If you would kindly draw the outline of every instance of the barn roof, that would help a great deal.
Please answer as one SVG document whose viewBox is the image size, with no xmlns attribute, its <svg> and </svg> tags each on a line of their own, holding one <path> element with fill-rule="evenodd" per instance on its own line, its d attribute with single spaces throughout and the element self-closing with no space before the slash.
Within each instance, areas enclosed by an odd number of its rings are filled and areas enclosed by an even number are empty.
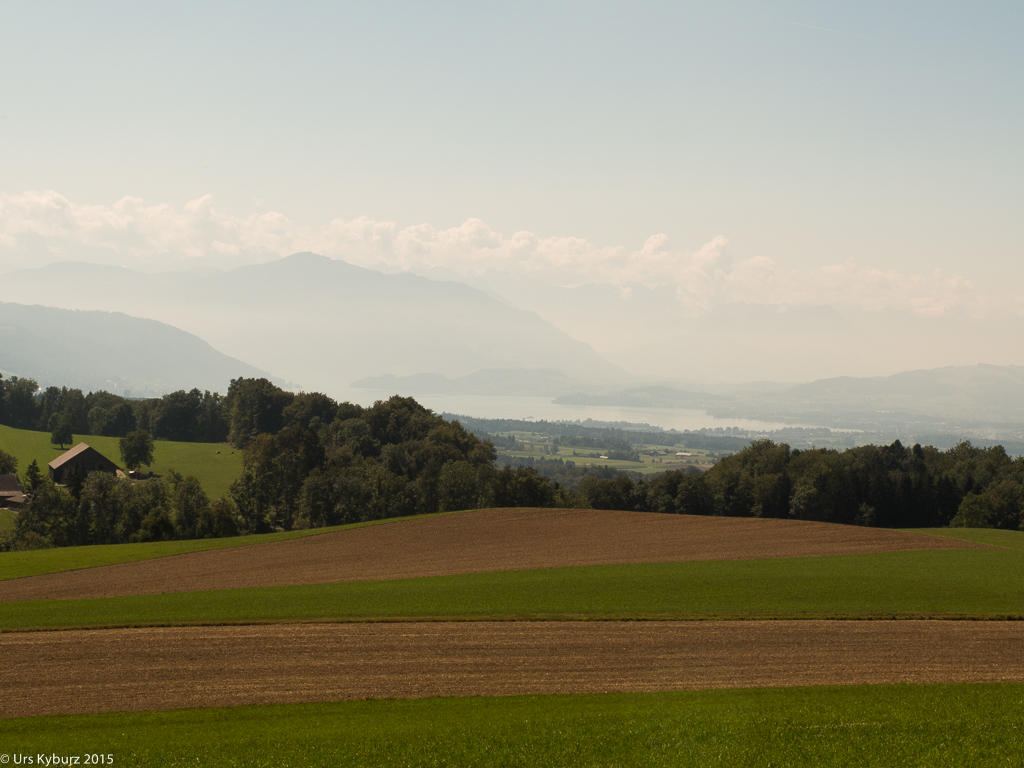
<svg viewBox="0 0 1024 768">
<path fill-rule="evenodd" d="M 15 493 L 20 493 L 22 489 L 19 481 L 17 475 L 11 474 L 6 475 L 0 475 L 0 494 Z"/>
<path fill-rule="evenodd" d="M 49 463 L 48 466 L 53 469 L 57 469 L 72 459 L 89 450 L 96 451 L 83 441 Z"/>
<path fill-rule="evenodd" d="M 19 492 L 4 492 L 0 494 L 0 507 L 14 505 L 18 507 L 24 504 L 26 498 L 24 494 Z"/>
</svg>

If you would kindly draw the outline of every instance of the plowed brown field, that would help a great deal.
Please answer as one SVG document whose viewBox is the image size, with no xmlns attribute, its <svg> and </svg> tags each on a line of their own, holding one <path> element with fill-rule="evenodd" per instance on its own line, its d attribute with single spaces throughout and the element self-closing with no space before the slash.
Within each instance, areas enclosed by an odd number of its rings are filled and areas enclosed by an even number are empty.
<svg viewBox="0 0 1024 768">
<path fill-rule="evenodd" d="M 0 634 L 3 686 L 0 717 L 89 712 L 345 700 L 365 698 L 534 694 L 909 682 L 1024 681 L 1024 622 L 879 621 L 865 622 L 802 621 L 632 622 L 340 624 L 200 627 Z"/>
<path fill-rule="evenodd" d="M 482 510 L 329 533 L 292 540 L 197 553 L 0 582 L 0 602 L 48 599 L 72 599 L 252 587 L 394 579 L 442 575 L 588 565 L 822 556 L 929 549 L 986 548 L 980 544 L 899 531 L 788 520 L 685 516 L 596 510 L 504 509 Z"/>
</svg>

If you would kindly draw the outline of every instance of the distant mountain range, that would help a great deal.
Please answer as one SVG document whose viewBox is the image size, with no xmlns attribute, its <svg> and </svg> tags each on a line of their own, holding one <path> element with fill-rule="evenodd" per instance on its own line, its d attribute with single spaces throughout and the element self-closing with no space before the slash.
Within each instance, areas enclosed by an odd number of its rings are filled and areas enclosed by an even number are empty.
<svg viewBox="0 0 1024 768">
<path fill-rule="evenodd" d="M 877 376 L 899 371 L 989 363 L 1018 364 L 1022 362 L 1018 340 L 1024 332 L 1024 316 L 1004 311 L 977 317 L 962 309 L 928 312 L 820 304 L 779 305 L 748 303 L 719 303 L 716 296 L 694 297 L 709 302 L 707 307 L 681 302 L 677 285 L 659 285 L 586 283 L 570 287 L 554 285 L 531 276 L 513 275 L 494 268 L 460 274 L 437 267 L 416 271 L 433 279 L 460 280 L 508 303 L 534 312 L 576 338 L 589 342 L 602 356 L 646 381 L 688 381 L 701 390 L 716 382 L 761 380 L 797 382 L 843 375 Z"/>
<path fill-rule="evenodd" d="M 927 430 L 970 437 L 1024 437 L 1024 366 L 955 366 L 919 371 L 908 371 L 890 376 L 859 378 L 844 376 L 784 387 L 736 387 L 731 392 L 731 401 L 712 405 L 708 412 L 724 418 L 741 417 L 859 429 L 923 433 Z"/>
<path fill-rule="evenodd" d="M 941 419 L 948 422 L 967 421 L 1024 425 L 1024 366 L 1001 366 L 981 364 L 970 366 L 953 366 L 934 369 L 902 372 L 888 377 L 838 377 L 797 385 L 775 397 L 777 403 L 804 408 L 812 407 L 840 414 L 882 420 L 900 415 L 920 419 Z"/>
<path fill-rule="evenodd" d="M 564 376 L 592 382 L 626 382 L 625 373 L 533 312 L 517 309 L 463 283 L 431 280 L 411 274 L 387 274 L 309 253 L 302 253 L 272 262 L 214 274 L 192 272 L 147 274 L 126 269 L 82 263 L 56 263 L 40 269 L 12 272 L 3 276 L 6 297 L 75 309 L 103 309 L 156 319 L 183 328 L 232 355 L 283 375 L 300 387 L 329 393 L 367 376 L 435 373 L 457 378 L 483 369 L 549 369 Z"/>
<path fill-rule="evenodd" d="M 806 424 L 908 434 L 922 434 L 926 431 L 977 438 L 994 436 L 1024 438 L 1024 366 L 981 365 L 909 371 L 886 377 L 835 377 L 797 385 L 766 382 L 719 386 L 711 393 L 670 386 L 639 386 L 608 393 L 590 391 L 560 396 L 554 401 L 561 404 L 630 407 L 699 408 L 721 418 L 748 418 L 797 424 Z"/>
<path fill-rule="evenodd" d="M 264 371 L 220 353 L 200 338 L 160 322 L 100 311 L 75 311 L 0 302 L 0 370 L 6 373 L 34 379 L 42 386 L 54 385 L 76 387 L 86 390 L 105 390 L 121 395 L 154 396 L 178 390 L 195 388 L 225 393 L 232 377 L 272 377 Z"/>
</svg>

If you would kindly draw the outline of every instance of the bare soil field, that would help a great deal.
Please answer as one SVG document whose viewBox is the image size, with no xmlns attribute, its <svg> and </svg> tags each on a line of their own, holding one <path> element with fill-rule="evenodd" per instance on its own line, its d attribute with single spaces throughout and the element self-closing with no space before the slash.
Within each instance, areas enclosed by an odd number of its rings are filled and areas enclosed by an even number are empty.
<svg viewBox="0 0 1024 768">
<path fill-rule="evenodd" d="M 891 683 L 1024 681 L 1024 622 L 879 621 L 744 621 L 736 622 L 498 622 L 270 625 L 11 633 L 0 635 L 0 656 L 3 660 L 0 717 L 93 712 L 386 698 L 648 691 L 749 687 Z"/>
<path fill-rule="evenodd" d="M 990 548 L 981 544 L 891 530 L 789 520 L 689 516 L 595 510 L 533 509 L 499 509 L 476 511 L 368 527 L 296 539 L 4 581 L 0 581 L 0 602 L 52 599 L 76 599 L 252 587 L 395 579 L 444 575 L 589 565 L 803 557 L 935 549 Z"/>
</svg>

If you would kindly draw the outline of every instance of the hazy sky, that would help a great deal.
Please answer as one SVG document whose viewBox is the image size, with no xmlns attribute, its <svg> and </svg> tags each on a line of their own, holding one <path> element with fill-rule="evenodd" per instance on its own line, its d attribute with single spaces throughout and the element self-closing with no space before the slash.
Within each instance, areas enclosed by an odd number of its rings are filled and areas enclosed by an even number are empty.
<svg viewBox="0 0 1024 768">
<path fill-rule="evenodd" d="M 0 14 L 0 271 L 68 257 L 153 268 L 183 256 L 226 266 L 308 247 L 364 263 L 511 265 L 566 284 L 591 280 L 683 283 L 712 263 L 726 281 L 741 272 L 754 301 L 806 301 L 831 280 L 833 294 L 868 303 L 875 285 L 903 286 L 896 304 L 934 310 L 959 301 L 967 306 L 990 294 L 1012 303 L 1024 296 L 1024 218 L 1021 214 L 1024 144 L 1024 4 L 976 2 L 467 3 L 185 2 L 3 2 Z"/>
</svg>

